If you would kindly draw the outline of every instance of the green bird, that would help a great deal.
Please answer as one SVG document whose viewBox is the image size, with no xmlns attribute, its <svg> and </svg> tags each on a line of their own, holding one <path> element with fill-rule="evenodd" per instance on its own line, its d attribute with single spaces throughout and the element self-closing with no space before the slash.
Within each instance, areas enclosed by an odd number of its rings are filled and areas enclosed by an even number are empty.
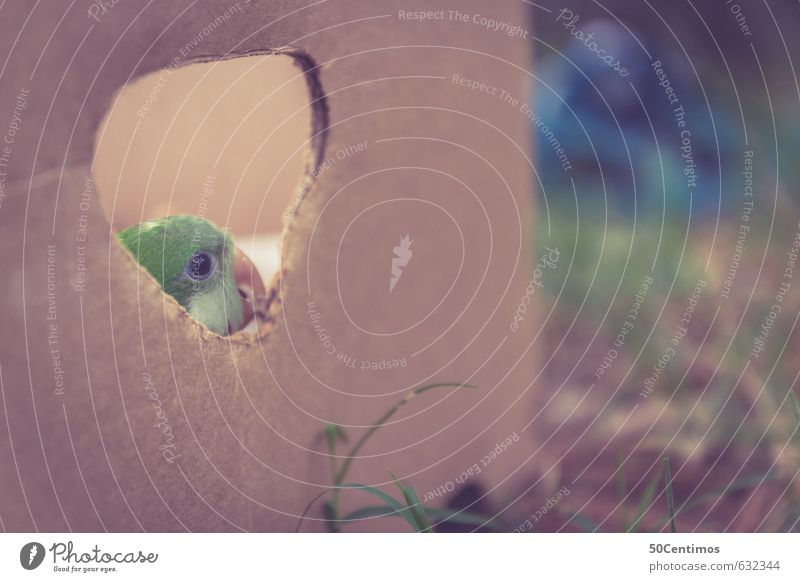
<svg viewBox="0 0 800 582">
<path fill-rule="evenodd" d="M 242 328 L 245 316 L 245 308 L 237 286 L 235 261 L 244 254 L 237 252 L 229 235 L 205 219 L 189 215 L 178 215 L 144 222 L 121 231 L 116 235 L 119 241 L 158 282 L 166 293 L 175 298 L 193 317 L 215 333 L 222 335 L 233 333 Z"/>
</svg>

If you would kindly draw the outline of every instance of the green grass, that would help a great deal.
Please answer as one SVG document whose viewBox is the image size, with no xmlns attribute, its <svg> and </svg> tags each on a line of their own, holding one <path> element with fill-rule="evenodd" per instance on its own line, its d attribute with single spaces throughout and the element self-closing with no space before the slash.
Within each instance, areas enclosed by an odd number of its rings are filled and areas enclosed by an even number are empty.
<svg viewBox="0 0 800 582">
<path fill-rule="evenodd" d="M 675 358 L 666 366 L 646 403 L 660 412 L 659 426 L 681 443 L 657 442 L 651 434 L 647 446 L 665 451 L 673 458 L 689 444 L 699 443 L 693 454 L 701 457 L 708 449 L 729 447 L 726 453 L 745 458 L 757 448 L 756 460 L 765 459 L 762 478 L 789 481 L 800 467 L 800 404 L 793 392 L 784 407 L 787 391 L 792 392 L 796 374 L 797 330 L 791 330 L 800 305 L 796 281 L 783 299 L 782 310 L 771 331 L 765 351 L 757 358 L 750 358 L 753 341 L 773 303 L 784 274 L 788 252 L 798 227 L 796 209 L 782 201 L 773 223 L 771 212 L 754 213 L 729 299 L 720 296 L 730 264 L 741 216 L 704 217 L 672 216 L 663 221 L 660 215 L 615 215 L 584 199 L 578 213 L 571 195 L 549 200 L 549 216 L 541 205 L 535 232 L 535 247 L 558 247 L 560 254 L 558 268 L 546 272 L 543 291 L 537 298 L 544 315 L 552 312 L 558 329 L 552 333 L 560 341 L 568 324 L 579 338 L 597 334 L 599 348 L 585 357 L 587 362 L 598 363 L 618 332 L 645 275 L 654 278 L 633 330 L 628 334 L 614 366 L 623 382 L 619 387 L 606 376 L 599 380 L 599 390 L 615 390 L 623 408 L 638 400 L 642 382 L 667 348 L 698 278 L 708 282 L 692 318 L 689 336 L 682 339 Z M 649 507 L 659 487 L 651 481 L 639 497 L 639 510 L 624 502 L 610 520 L 625 532 L 641 528 L 642 506 Z M 609 468 L 617 498 L 628 499 L 632 493 L 627 482 L 634 479 L 616 460 Z M 749 477 L 707 494 L 701 487 L 693 497 L 704 501 L 739 490 Z M 795 486 L 787 492 L 788 511 L 800 514 L 800 492 Z M 563 391 L 585 390 L 587 381 L 575 374 Z M 677 515 L 697 506 L 693 500 L 679 508 L 673 505 L 670 526 Z M 736 385 L 746 361 L 750 366 L 741 383 Z M 607 414 L 613 414 L 616 404 L 612 400 Z M 565 373 L 553 373 L 559 383 Z M 768 471 L 774 459 L 777 470 Z M 561 365 L 574 366 L 574 359 Z"/>
<path fill-rule="evenodd" d="M 443 510 L 423 507 L 415 490 L 412 486 L 403 483 L 390 472 L 391 479 L 401 495 L 402 501 L 397 499 L 377 488 L 362 484 L 345 482 L 348 473 L 359 452 L 368 441 L 389 419 L 414 398 L 428 391 L 440 388 L 476 388 L 476 386 L 462 383 L 435 383 L 414 389 L 379 417 L 352 446 L 346 454 L 341 465 L 337 467 L 337 442 L 347 442 L 347 435 L 340 426 L 333 424 L 325 425 L 324 430 L 331 466 L 332 484 L 309 502 L 299 519 L 295 531 L 299 531 L 311 508 L 326 495 L 330 494 L 332 498 L 323 508 L 329 532 L 339 532 L 343 524 L 364 519 L 380 517 L 400 517 L 416 532 L 433 532 L 431 518 L 455 524 L 472 525 L 486 525 L 489 519 L 468 512 Z M 381 505 L 368 505 L 357 509 L 342 517 L 340 513 L 341 493 L 348 490 L 363 492 L 381 501 Z"/>
</svg>

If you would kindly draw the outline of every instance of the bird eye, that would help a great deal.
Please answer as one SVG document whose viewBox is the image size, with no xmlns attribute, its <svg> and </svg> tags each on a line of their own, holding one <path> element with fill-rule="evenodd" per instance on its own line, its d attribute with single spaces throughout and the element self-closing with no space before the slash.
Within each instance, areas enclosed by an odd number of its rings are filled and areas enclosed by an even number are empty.
<svg viewBox="0 0 800 582">
<path fill-rule="evenodd" d="M 193 254 L 186 267 L 186 272 L 189 277 L 190 278 L 196 281 L 203 281 L 210 277 L 214 269 L 214 260 L 212 256 L 206 252 L 200 251 Z"/>
</svg>

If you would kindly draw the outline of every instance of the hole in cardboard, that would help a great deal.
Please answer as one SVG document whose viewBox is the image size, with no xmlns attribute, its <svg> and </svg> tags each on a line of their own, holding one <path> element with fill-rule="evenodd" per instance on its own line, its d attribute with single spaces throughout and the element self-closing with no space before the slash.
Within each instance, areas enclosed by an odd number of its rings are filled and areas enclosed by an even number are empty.
<svg viewBox="0 0 800 582">
<path fill-rule="evenodd" d="M 276 305 L 272 305 L 280 266 L 280 242 L 287 209 L 295 207 L 310 185 L 313 170 L 322 158 L 323 138 L 328 116 L 313 61 L 303 53 L 288 51 L 283 54 L 249 56 L 213 62 L 200 62 L 166 69 L 138 78 L 119 91 L 97 132 L 93 167 L 98 194 L 114 232 L 142 222 L 180 214 L 198 215 L 229 231 L 238 250 L 251 260 L 252 264 L 238 262 L 237 284 L 245 306 L 254 316 L 244 330 L 265 332 Z"/>
</svg>

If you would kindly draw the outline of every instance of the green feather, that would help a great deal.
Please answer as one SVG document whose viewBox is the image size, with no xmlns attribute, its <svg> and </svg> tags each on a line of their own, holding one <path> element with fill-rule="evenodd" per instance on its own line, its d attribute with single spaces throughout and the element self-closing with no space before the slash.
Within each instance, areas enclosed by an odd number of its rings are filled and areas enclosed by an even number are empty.
<svg viewBox="0 0 800 582">
<path fill-rule="evenodd" d="M 241 326 L 243 317 L 242 306 L 233 274 L 234 245 L 229 235 L 203 218 L 187 215 L 179 215 L 142 223 L 128 228 L 117 234 L 118 240 L 158 282 L 166 293 L 172 296 L 197 319 L 212 331 L 222 335 L 238 330 Z M 203 250 L 214 258 L 215 270 L 209 278 L 203 281 L 193 280 L 187 273 L 193 255 Z"/>
</svg>

